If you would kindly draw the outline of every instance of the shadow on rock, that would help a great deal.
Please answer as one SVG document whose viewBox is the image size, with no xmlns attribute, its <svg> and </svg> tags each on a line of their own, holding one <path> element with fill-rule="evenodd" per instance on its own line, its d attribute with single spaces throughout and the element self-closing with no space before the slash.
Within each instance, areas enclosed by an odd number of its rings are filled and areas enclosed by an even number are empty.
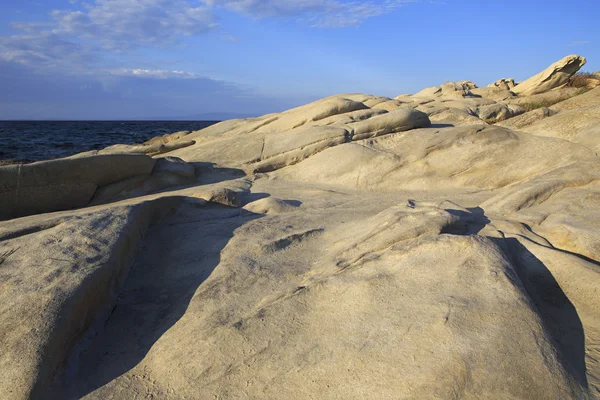
<svg viewBox="0 0 600 400">
<path fill-rule="evenodd" d="M 507 238 L 487 237 L 502 249 L 509 257 L 527 293 L 537 310 L 557 350 L 559 358 L 563 366 L 576 380 L 584 388 L 588 387 L 586 374 L 585 353 L 585 337 L 583 327 L 576 309 L 561 288 L 548 268 L 516 238 Z M 447 212 L 460 218 L 460 223 L 449 227 L 445 233 L 464 235 L 477 235 L 490 221 L 481 207 L 467 209 L 467 211 L 456 209 L 446 209 Z"/>
<path fill-rule="evenodd" d="M 584 389 L 588 387 L 586 375 L 585 354 L 585 338 L 582 323 L 575 308 L 563 291 L 547 267 L 518 240 L 514 238 L 490 238 L 509 255 L 523 285 L 545 325 L 553 341 L 560 360 L 564 367 Z"/>
<path fill-rule="evenodd" d="M 154 345 L 184 314 L 195 292 L 220 263 L 221 252 L 226 246 L 237 228 L 261 215 L 246 212 L 242 214 L 240 210 L 219 205 L 196 206 L 191 202 L 180 208 L 176 214 L 165 219 L 151 229 L 143 245 L 138 251 L 135 262 L 110 317 L 106 323 L 103 331 L 99 332 L 87 349 L 81 353 L 75 378 L 69 389 L 69 398 L 81 398 L 103 386 L 132 369 L 143 360 Z"/>
<path fill-rule="evenodd" d="M 490 223 L 490 220 L 485 216 L 484 211 L 481 207 L 477 207 L 473 208 L 467 208 L 468 212 L 462 210 L 449 208 L 444 210 L 454 216 L 460 218 L 460 223 L 448 227 L 443 233 L 463 235 L 477 235 L 486 225 Z"/>
<path fill-rule="evenodd" d="M 191 162 L 196 171 L 197 179 L 196 184 L 204 185 L 217 183 L 230 180 L 238 179 L 247 175 L 243 170 L 235 168 L 217 167 L 214 163 L 206 162 Z"/>
</svg>

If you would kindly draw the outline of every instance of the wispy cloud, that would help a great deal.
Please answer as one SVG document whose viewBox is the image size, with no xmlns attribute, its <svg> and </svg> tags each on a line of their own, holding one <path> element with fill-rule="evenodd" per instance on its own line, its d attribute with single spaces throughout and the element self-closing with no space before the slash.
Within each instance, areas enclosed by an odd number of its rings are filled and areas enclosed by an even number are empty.
<svg viewBox="0 0 600 400">
<path fill-rule="evenodd" d="M 103 0 L 96 0 L 89 4 L 71 0 L 72 10 L 53 10 L 47 23 L 12 22 L 11 27 L 22 32 L 18 35 L 0 37 L 0 58 L 17 62 L 50 66 L 62 61 L 81 61 L 90 57 L 94 51 L 107 51 L 118 53 L 144 47 L 158 47 L 176 44 L 184 37 L 207 33 L 218 26 L 216 13 L 220 7 L 255 18 L 283 18 L 307 22 L 310 26 L 324 28 L 355 26 L 367 19 L 390 12 L 407 3 L 417 2 L 422 0 L 386 0 L 382 1 L 362 0 L 351 1 L 335 0 L 198 0 Z M 228 39 L 236 40 L 232 35 L 226 35 Z"/>
<path fill-rule="evenodd" d="M 69 35 L 94 41 L 104 48 L 112 50 L 121 50 L 141 46 L 157 46 L 174 43 L 181 37 L 199 34 L 209 31 L 217 25 L 209 8 L 203 6 L 195 7 L 185 0 L 96 0 L 93 4 L 85 6 L 83 10 L 70 11 L 64 10 L 54 10 L 51 15 L 53 21 L 52 32 L 59 35 Z"/>
<path fill-rule="evenodd" d="M 198 3 L 193 4 L 185 0 L 97 0 L 90 4 L 85 4 L 74 10 L 53 10 L 49 16 L 49 21 L 41 23 L 12 22 L 11 27 L 22 32 L 11 36 L 0 36 L 0 60 L 15 62 L 38 69 L 46 69 L 61 68 L 72 73 L 82 73 L 89 72 L 93 63 L 95 68 L 107 69 L 107 54 L 117 54 L 144 47 L 160 47 L 178 43 L 183 37 L 205 33 L 216 27 L 215 16 L 206 6 Z"/>
<path fill-rule="evenodd" d="M 381 15 L 394 10 L 405 4 L 417 2 L 421 0 L 396 0 L 374 1 L 351 1 L 329 0 L 273 0 L 269 1 L 257 0 L 203 0 L 204 4 L 209 8 L 222 7 L 257 18 L 290 18 L 309 22 L 311 26 L 322 28 L 337 28 L 358 25 L 369 18 Z"/>
<path fill-rule="evenodd" d="M 250 95 L 248 88 L 173 68 L 157 68 L 154 61 L 144 62 L 143 51 L 149 48 L 167 48 L 174 45 L 182 45 L 186 37 L 202 35 L 215 31 L 224 10 L 257 19 L 267 18 L 288 20 L 319 28 L 335 28 L 359 25 L 367 19 L 391 12 L 408 3 L 431 0 L 173 0 L 68 0 L 67 8 L 52 11 L 45 22 L 29 22 L 15 21 L 9 25 L 19 33 L 9 36 L 0 36 L 0 94 L 0 111 L 4 110 L 6 115 L 19 115 L 16 108 L 27 110 L 27 99 L 43 102 L 43 108 L 55 103 L 68 104 L 67 109 L 84 105 L 80 98 L 126 101 L 137 100 L 141 106 L 149 104 L 148 99 L 153 98 L 157 104 L 164 104 L 163 99 L 172 99 L 174 104 L 185 107 L 198 101 L 201 92 L 207 103 L 197 105 L 209 109 L 214 106 L 211 98 L 219 98 L 222 104 L 237 96 L 239 103 L 244 97 L 244 107 L 254 107 L 256 94 Z M 230 32 L 219 31 L 220 40 L 239 41 Z"/>
<path fill-rule="evenodd" d="M 192 79 L 201 78 L 196 74 L 184 71 L 174 70 L 161 70 L 141 69 L 137 68 L 132 69 L 122 68 L 118 69 L 109 71 L 110 74 L 118 76 L 126 76 L 142 78 L 163 79 Z"/>
<path fill-rule="evenodd" d="M 587 40 L 582 40 L 584 41 L 574 41 L 569 44 L 569 46 L 578 46 L 590 44 L 591 42 Z"/>
</svg>

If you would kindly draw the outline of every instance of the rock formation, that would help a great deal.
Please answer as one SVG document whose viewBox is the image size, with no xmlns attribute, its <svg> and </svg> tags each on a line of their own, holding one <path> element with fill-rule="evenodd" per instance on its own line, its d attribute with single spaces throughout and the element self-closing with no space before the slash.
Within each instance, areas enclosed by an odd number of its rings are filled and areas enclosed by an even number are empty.
<svg viewBox="0 0 600 400">
<path fill-rule="evenodd" d="M 514 78 L 503 78 L 487 86 L 490 87 L 495 87 L 503 89 L 510 90 L 516 86 Z"/>
<path fill-rule="evenodd" d="M 531 95 L 545 92 L 563 85 L 568 82 L 571 77 L 586 63 L 586 58 L 575 55 L 570 55 L 553 64 L 545 70 L 513 87 L 511 90 L 518 95 Z"/>
<path fill-rule="evenodd" d="M 137 146 L 116 145 L 97 152 L 32 164 L 0 166 L 0 369 L 0 399 L 86 398 L 229 399 L 387 398 L 594 399 L 600 392 L 600 87 L 584 93 L 566 90 L 537 93 L 561 84 L 578 60 L 510 88 L 510 81 L 483 88 L 464 80 L 393 98 L 353 93 L 333 96 L 285 112 L 249 119 L 224 121 L 199 131 L 163 136 Z M 525 105 L 552 98 L 555 103 L 526 112 Z M 516 96 L 512 91 L 526 83 L 529 88 Z"/>
</svg>

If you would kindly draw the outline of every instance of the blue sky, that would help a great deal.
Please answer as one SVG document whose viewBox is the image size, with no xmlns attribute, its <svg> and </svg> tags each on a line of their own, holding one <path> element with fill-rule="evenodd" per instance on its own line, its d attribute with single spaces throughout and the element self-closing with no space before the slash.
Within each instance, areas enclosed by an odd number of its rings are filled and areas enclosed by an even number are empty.
<svg viewBox="0 0 600 400">
<path fill-rule="evenodd" d="M 471 0 L 296 0 L 44 0 L 0 0 L 0 119 L 119 119 L 200 117 L 216 113 L 231 115 L 256 115 L 279 111 L 336 93 L 360 92 L 393 97 L 452 80 L 470 79 L 482 87 L 502 77 L 527 78 L 568 54 L 580 54 L 589 59 L 583 70 L 600 71 L 600 2 L 587 0 L 556 1 L 552 0 L 495 1 Z"/>
</svg>

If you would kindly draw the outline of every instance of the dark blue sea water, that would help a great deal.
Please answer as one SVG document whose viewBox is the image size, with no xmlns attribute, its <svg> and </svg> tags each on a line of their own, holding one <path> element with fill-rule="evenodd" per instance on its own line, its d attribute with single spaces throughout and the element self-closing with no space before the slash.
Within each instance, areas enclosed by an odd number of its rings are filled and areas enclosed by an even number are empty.
<svg viewBox="0 0 600 400">
<path fill-rule="evenodd" d="M 64 157 L 90 150 L 101 149 L 114 144 L 132 144 L 141 143 L 154 137 L 170 133 L 187 130 L 199 130 L 219 121 L 0 121 L 0 160 L 36 161 Z"/>
</svg>

